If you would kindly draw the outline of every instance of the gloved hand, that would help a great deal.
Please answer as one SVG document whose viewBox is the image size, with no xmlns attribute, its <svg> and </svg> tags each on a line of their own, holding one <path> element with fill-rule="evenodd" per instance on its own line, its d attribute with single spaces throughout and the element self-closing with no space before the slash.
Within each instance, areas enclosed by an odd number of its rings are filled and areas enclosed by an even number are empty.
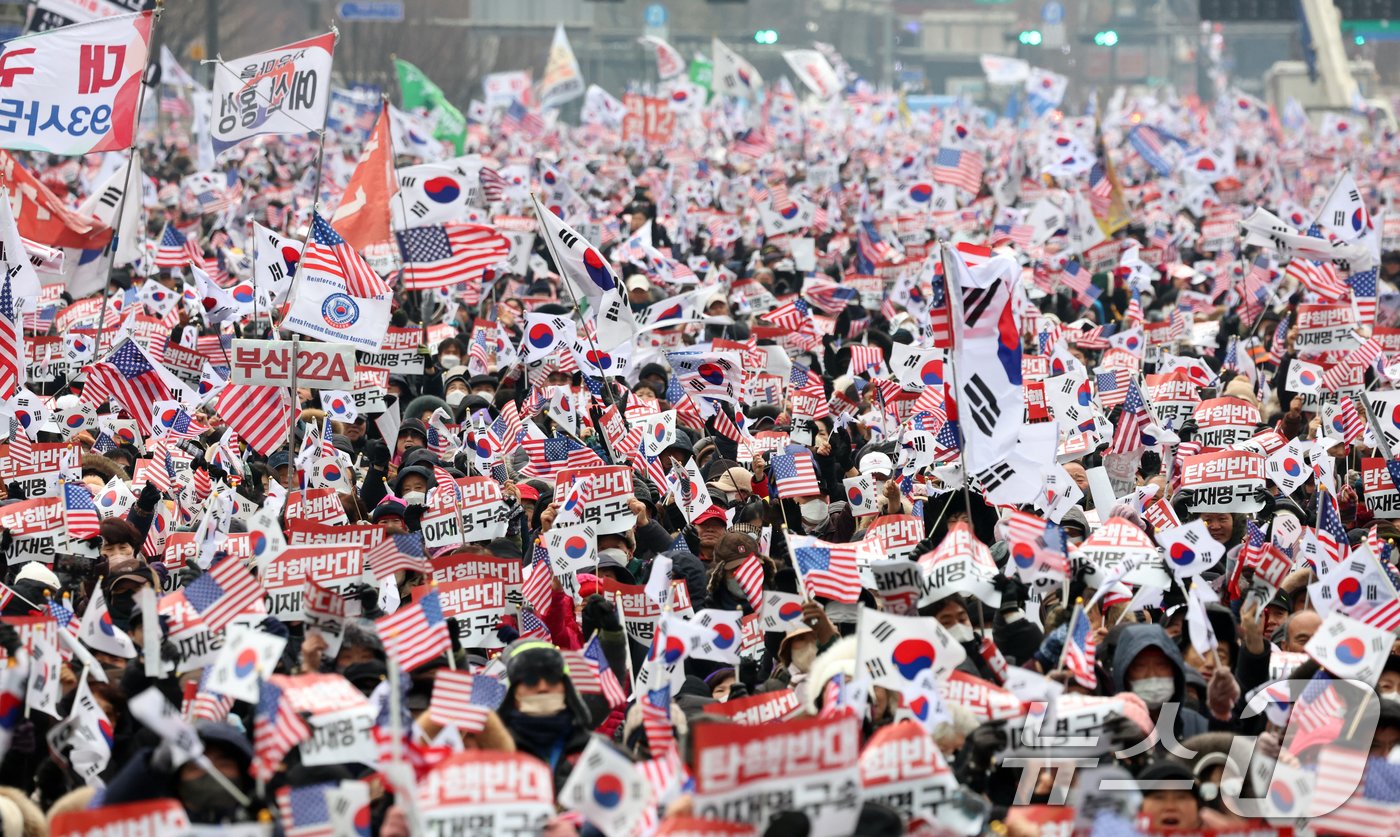
<svg viewBox="0 0 1400 837">
<path fill-rule="evenodd" d="M 581 617 L 581 626 L 584 638 L 590 637 L 599 630 L 616 631 L 622 627 L 614 605 L 605 597 L 597 593 L 588 597 L 583 607 Z"/>
<path fill-rule="evenodd" d="M 160 490 L 148 481 L 143 487 L 138 497 L 136 505 L 138 509 L 148 513 L 152 513 L 160 501 L 162 496 Z"/>
<path fill-rule="evenodd" d="M 391 456 L 388 444 L 383 439 L 377 439 L 368 443 L 365 448 L 365 457 L 373 467 L 380 470 L 386 469 L 390 461 Z"/>
<path fill-rule="evenodd" d="M 1233 675 L 1226 666 L 1217 665 L 1207 686 L 1206 703 L 1211 715 L 1222 722 L 1228 720 L 1233 716 L 1233 711 L 1241 696 L 1241 689 Z"/>
</svg>

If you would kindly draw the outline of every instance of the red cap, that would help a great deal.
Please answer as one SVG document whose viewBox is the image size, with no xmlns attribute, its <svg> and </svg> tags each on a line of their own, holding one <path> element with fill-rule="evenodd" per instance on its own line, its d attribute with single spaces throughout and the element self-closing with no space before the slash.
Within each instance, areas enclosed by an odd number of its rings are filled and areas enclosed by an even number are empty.
<svg viewBox="0 0 1400 837">
<path fill-rule="evenodd" d="M 728 520 L 725 510 L 717 504 L 711 506 L 701 513 L 692 523 L 697 526 L 711 520 L 718 520 L 727 524 Z"/>
<path fill-rule="evenodd" d="M 531 486 L 523 484 L 519 484 L 515 487 L 520 500 L 532 500 L 537 501 L 539 498 L 539 491 L 535 488 Z"/>
</svg>

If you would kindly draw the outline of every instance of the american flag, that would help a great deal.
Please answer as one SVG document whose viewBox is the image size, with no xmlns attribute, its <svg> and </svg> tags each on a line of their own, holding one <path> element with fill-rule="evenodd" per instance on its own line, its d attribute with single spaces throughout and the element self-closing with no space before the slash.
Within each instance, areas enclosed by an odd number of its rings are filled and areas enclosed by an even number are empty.
<svg viewBox="0 0 1400 837">
<path fill-rule="evenodd" d="M 768 130 L 756 128 L 750 128 L 736 136 L 730 147 L 731 153 L 756 159 L 761 158 L 772 150 L 772 142 Z"/>
<path fill-rule="evenodd" d="M 7 274 L 0 288 L 0 399 L 7 399 L 13 396 L 19 387 L 23 370 L 27 368 L 26 354 L 19 307 L 13 297 L 11 280 Z"/>
<path fill-rule="evenodd" d="M 883 351 L 878 347 L 862 344 L 850 345 L 851 357 L 849 374 L 856 375 L 863 374 L 873 368 L 878 373 L 884 363 Z"/>
<path fill-rule="evenodd" d="M 193 438 L 209 430 L 203 425 L 182 406 L 176 405 L 162 411 L 158 423 L 164 430 L 165 434 L 184 439 Z"/>
<path fill-rule="evenodd" d="M 99 533 L 100 521 L 97 509 L 91 492 L 85 482 L 60 478 L 63 490 L 65 521 L 70 537 L 80 540 L 95 536 Z"/>
<path fill-rule="evenodd" d="M 138 423 L 141 428 L 151 426 L 155 402 L 168 399 L 170 395 L 167 383 L 161 374 L 163 367 L 151 359 L 135 340 L 128 338 L 106 358 L 88 368 L 88 381 L 83 393 L 83 400 L 88 403 L 97 403 L 109 396 L 115 398 Z"/>
<path fill-rule="evenodd" d="M 713 423 L 714 431 L 720 435 L 735 442 L 742 441 L 743 434 L 732 418 L 721 408 L 717 408 Z"/>
<path fill-rule="evenodd" d="M 283 444 L 288 433 L 293 407 L 287 388 L 280 387 L 240 384 L 229 384 L 219 393 L 218 412 L 252 450 L 266 456 Z"/>
<path fill-rule="evenodd" d="M 186 720 L 192 722 L 201 720 L 224 723 L 235 702 L 233 698 L 215 694 L 207 689 L 207 679 L 213 667 L 206 667 L 202 673 L 198 683 L 186 683 L 185 702 L 181 710 Z"/>
<path fill-rule="evenodd" d="M 254 758 L 250 769 L 255 779 L 266 781 L 275 774 L 283 757 L 309 735 L 309 728 L 301 717 L 293 708 L 280 687 L 268 681 L 263 681 L 260 686 L 260 695 L 255 715 L 254 734 Z"/>
<path fill-rule="evenodd" d="M 519 622 L 520 634 L 522 638 L 530 638 L 548 641 L 552 640 L 551 632 L 534 610 L 527 609 L 521 611 L 519 615 Z"/>
<path fill-rule="evenodd" d="M 416 227 L 396 232 L 397 243 L 403 258 L 403 287 L 407 290 L 429 290 L 460 282 L 479 282 L 485 270 L 510 255 L 510 241 L 492 227 L 476 224 L 450 222 L 441 225 Z"/>
<path fill-rule="evenodd" d="M 429 707 L 429 717 L 437 723 L 457 727 L 460 731 L 470 733 L 480 732 L 486 724 L 489 714 L 498 708 L 504 699 L 507 689 L 497 678 L 487 675 L 474 675 L 466 671 L 444 670 L 436 674 Z"/>
<path fill-rule="evenodd" d="M 668 682 L 664 678 L 660 688 L 642 690 L 639 702 L 642 708 L 642 720 L 650 751 L 654 757 L 670 753 L 675 747 L 674 733 L 671 724 L 671 690 Z M 658 631 L 657 638 L 664 636 Z"/>
<path fill-rule="evenodd" d="M 1253 520 L 1246 520 L 1246 531 L 1242 546 L 1229 582 L 1229 590 L 1232 600 L 1240 598 L 1242 594 L 1238 583 L 1244 568 L 1253 565 L 1259 558 L 1265 550 L 1265 533 Z"/>
<path fill-rule="evenodd" d="M 538 138 L 546 129 L 545 123 L 537 113 L 525 107 L 517 98 L 510 105 L 504 112 L 500 128 L 502 134 L 508 136 L 518 133 L 523 133 L 528 140 Z"/>
<path fill-rule="evenodd" d="M 1092 214 L 1097 218 L 1103 218 L 1107 216 L 1111 206 L 1112 196 L 1112 183 L 1108 177 L 1103 162 L 1095 162 L 1091 168 L 1088 176 L 1089 186 L 1088 198 Z"/>
<path fill-rule="evenodd" d="M 523 569 L 521 588 L 525 603 L 538 613 L 547 615 L 552 608 L 552 587 L 554 576 L 550 565 L 547 547 L 537 541 L 533 549 L 533 563 Z"/>
<path fill-rule="evenodd" d="M 812 278 L 806 280 L 801 293 L 819 307 L 830 313 L 838 313 L 845 308 L 848 304 L 859 300 L 859 293 L 856 288 L 839 284 L 828 278 Z"/>
<path fill-rule="evenodd" d="M 1026 224 L 995 224 L 988 244 L 993 247 L 999 247 L 1011 244 L 1026 250 L 1032 246 L 1035 233 L 1034 226 Z"/>
<path fill-rule="evenodd" d="M 160 112 L 178 117 L 191 117 L 193 112 L 183 88 L 162 83 L 160 97 Z"/>
<path fill-rule="evenodd" d="M 789 535 L 789 540 L 793 550 L 796 568 L 802 579 L 802 587 L 807 597 L 823 596 L 844 603 L 854 603 L 858 600 L 861 590 L 860 576 L 855 557 L 855 548 L 850 545 L 826 543 L 810 537 Z"/>
<path fill-rule="evenodd" d="M 409 672 L 440 655 L 450 651 L 451 641 L 440 605 L 439 594 L 434 589 L 419 601 L 392 614 L 376 620 L 376 627 L 386 651 L 398 664 L 403 672 Z"/>
<path fill-rule="evenodd" d="M 1097 684 L 1095 665 L 1096 644 L 1093 637 L 1093 632 L 1086 612 L 1082 604 L 1077 604 L 1071 618 L 1071 624 L 1066 636 L 1062 658 L 1062 666 L 1071 672 L 1077 683 L 1088 689 L 1094 689 Z"/>
<path fill-rule="evenodd" d="M 1311 816 L 1309 824 L 1315 833 L 1350 835 L 1357 837 L 1400 832 L 1400 765 L 1390 763 L 1379 757 L 1369 757 L 1366 749 L 1353 750 L 1335 746 L 1326 746 L 1319 755 L 1311 811 L 1320 811 L 1331 807 L 1330 813 Z M 1356 780 L 1364 771 L 1364 779 L 1358 787 Z"/>
<path fill-rule="evenodd" d="M 1124 316 L 1125 327 L 1129 327 L 1135 323 L 1142 323 L 1145 319 L 1145 314 L 1141 304 L 1141 296 L 1138 290 L 1134 288 Z"/>
<path fill-rule="evenodd" d="M 202 619 L 211 631 L 218 631 L 241 613 L 265 613 L 265 592 L 257 578 L 253 576 L 241 559 L 231 556 L 227 556 L 214 564 L 209 571 L 191 582 L 185 591 L 187 599 L 192 607 L 201 614 Z"/>
<path fill-rule="evenodd" d="M 1064 285 L 1072 289 L 1082 305 L 1090 305 L 1100 296 L 1101 290 L 1092 284 L 1092 276 L 1088 271 L 1083 269 L 1077 260 L 1069 263 L 1062 272 L 1061 280 Z"/>
<path fill-rule="evenodd" d="M 345 282 L 346 292 L 351 296 L 365 298 L 377 297 L 392 291 L 389 286 L 333 228 L 329 222 L 317 213 L 313 213 L 311 232 L 299 266 L 301 270 L 314 271 L 336 277 Z"/>
<path fill-rule="evenodd" d="M 1351 443 L 1360 438 L 1365 431 L 1365 422 L 1357 409 L 1354 401 L 1348 396 L 1344 396 L 1339 399 L 1337 410 L 1337 416 L 1342 424 L 1340 429 L 1343 436 L 1343 441 Z"/>
<path fill-rule="evenodd" d="M 188 264 L 203 264 L 203 254 L 198 244 L 187 237 L 172 225 L 167 224 L 160 240 L 154 264 L 160 268 L 182 268 Z"/>
<path fill-rule="evenodd" d="M 615 708 L 627 704 L 627 695 L 623 687 L 609 665 L 600 643 L 600 638 L 595 634 L 581 650 L 563 651 L 571 680 L 581 693 L 601 695 L 607 699 L 611 707 Z"/>
<path fill-rule="evenodd" d="M 1166 142 L 1176 140 L 1168 135 L 1164 136 L 1159 129 L 1146 125 L 1137 125 L 1128 133 L 1128 141 L 1143 159 L 1162 176 L 1170 175 L 1174 168 L 1173 162 L 1168 159 Z"/>
<path fill-rule="evenodd" d="M 392 534 L 385 537 L 377 544 L 365 553 L 365 561 L 374 572 L 377 578 L 384 579 L 399 571 L 423 573 L 427 568 L 424 556 L 424 547 L 421 533 L 415 532 L 406 534 Z"/>
<path fill-rule="evenodd" d="M 80 633 L 81 626 L 80 621 L 70 606 L 72 602 L 65 599 L 59 600 L 49 597 L 47 603 L 49 614 L 59 631 L 67 632 L 68 636 L 76 640 Z M 65 643 L 60 645 L 65 661 L 71 656 Z"/>
<path fill-rule="evenodd" d="M 1384 356 L 1384 345 L 1374 337 L 1369 337 L 1344 357 L 1342 361 L 1331 366 L 1322 374 L 1322 387 L 1329 392 L 1335 392 L 1342 386 L 1350 375 L 1351 370 L 1357 367 L 1369 368 Z"/>
<path fill-rule="evenodd" d="M 792 451 L 772 455 L 770 469 L 775 485 L 777 496 L 781 498 L 794 498 L 813 495 L 818 495 L 823 493 L 818 479 L 812 454 L 804 448 L 798 448 Z"/>
<path fill-rule="evenodd" d="M 1299 257 L 1291 259 L 1285 269 L 1285 276 L 1293 278 L 1314 293 L 1328 300 L 1338 300 L 1343 298 L 1350 289 L 1339 277 L 1333 266 L 1326 262 L 1314 262 L 1308 259 Z"/>
<path fill-rule="evenodd" d="M 1242 282 L 1241 294 L 1245 310 L 1245 321 L 1252 323 L 1261 315 L 1272 291 L 1270 259 L 1267 255 L 1259 255 L 1254 261 Z"/>
<path fill-rule="evenodd" d="M 787 328 L 795 332 L 802 331 L 811 324 L 810 306 L 804 299 L 797 298 L 762 315 L 761 319 L 780 327 Z"/>
<path fill-rule="evenodd" d="M 864 275 L 874 275 L 877 266 L 883 262 L 892 260 L 899 253 L 883 240 L 872 222 L 863 220 L 857 229 L 857 249 L 856 260 L 857 270 Z"/>
<path fill-rule="evenodd" d="M 504 178 L 495 170 L 486 166 L 482 166 L 479 171 L 478 179 L 485 199 L 489 203 L 503 200 L 507 184 Z"/>
<path fill-rule="evenodd" d="M 1012 509 L 1004 520 L 1009 540 L 1016 543 L 1026 543 L 1034 545 L 1045 535 L 1048 523 L 1045 519 L 1030 513 Z"/>
<path fill-rule="evenodd" d="M 1347 558 L 1350 550 L 1349 539 L 1340 517 L 1335 496 L 1329 491 L 1323 490 L 1319 498 L 1320 508 L 1316 533 L 1317 540 L 1324 553 L 1334 562 L 1339 563 Z"/>
<path fill-rule="evenodd" d="M 310 785 L 296 786 L 285 786 L 277 790 L 278 805 L 285 837 L 333 837 L 334 831 L 326 795 L 328 791 L 339 787 L 336 782 L 324 782 Z"/>
<path fill-rule="evenodd" d="M 734 577 L 742 589 L 752 608 L 757 609 L 762 601 L 764 589 L 764 576 L 762 564 L 757 555 L 750 554 L 744 558 L 738 567 L 734 571 Z"/>
<path fill-rule="evenodd" d="M 1111 410 L 1115 407 L 1126 403 L 1128 395 L 1128 387 L 1132 380 L 1129 370 L 1117 368 L 1096 372 L 1095 383 L 1101 405 L 1105 411 Z"/>
<path fill-rule="evenodd" d="M 530 461 L 525 470 L 533 477 L 544 477 L 551 476 L 560 470 L 604 465 L 601 459 L 592 449 L 572 439 L 565 437 L 556 437 L 545 439 L 527 437 L 520 443 L 525 447 Z"/>
<path fill-rule="evenodd" d="M 1358 325 L 1365 327 L 1373 327 L 1375 319 L 1377 302 L 1377 286 L 1378 270 L 1375 266 L 1365 270 L 1354 273 L 1347 279 L 1358 315 Z"/>
<path fill-rule="evenodd" d="M 939 152 L 934 162 L 933 177 L 935 182 L 953 185 L 967 192 L 975 194 L 981 190 L 984 163 L 981 154 L 973 151 L 944 147 Z"/>
</svg>

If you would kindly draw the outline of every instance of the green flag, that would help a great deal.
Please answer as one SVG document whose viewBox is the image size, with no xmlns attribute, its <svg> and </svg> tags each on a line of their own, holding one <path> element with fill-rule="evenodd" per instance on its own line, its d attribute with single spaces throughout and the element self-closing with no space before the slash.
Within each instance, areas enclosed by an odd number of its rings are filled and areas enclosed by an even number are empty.
<svg viewBox="0 0 1400 837">
<path fill-rule="evenodd" d="M 694 59 L 689 66 L 689 77 L 691 82 L 708 90 L 712 89 L 712 76 L 713 64 L 708 60 Z"/>
<path fill-rule="evenodd" d="M 441 89 L 434 83 L 417 67 L 406 61 L 395 59 L 396 70 L 400 85 L 401 105 L 405 110 L 426 109 L 433 119 L 433 135 L 436 139 L 454 142 L 457 154 L 464 154 L 467 126 L 466 120 L 458 108 L 449 101 Z"/>
</svg>

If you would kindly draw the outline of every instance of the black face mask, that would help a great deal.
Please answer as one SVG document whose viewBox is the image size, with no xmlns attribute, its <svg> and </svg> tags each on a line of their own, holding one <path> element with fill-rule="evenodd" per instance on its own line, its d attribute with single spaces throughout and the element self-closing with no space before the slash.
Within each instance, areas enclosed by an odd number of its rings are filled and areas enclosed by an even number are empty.
<svg viewBox="0 0 1400 837">
<path fill-rule="evenodd" d="M 114 625 L 123 630 L 129 630 L 131 626 L 132 616 L 135 609 L 135 595 L 123 593 L 114 596 L 106 603 Z"/>
<path fill-rule="evenodd" d="M 215 778 L 205 774 L 195 779 L 180 782 L 177 792 L 180 801 L 185 808 L 191 822 L 198 824 L 217 824 L 241 821 L 244 817 L 241 806 Z"/>
</svg>

